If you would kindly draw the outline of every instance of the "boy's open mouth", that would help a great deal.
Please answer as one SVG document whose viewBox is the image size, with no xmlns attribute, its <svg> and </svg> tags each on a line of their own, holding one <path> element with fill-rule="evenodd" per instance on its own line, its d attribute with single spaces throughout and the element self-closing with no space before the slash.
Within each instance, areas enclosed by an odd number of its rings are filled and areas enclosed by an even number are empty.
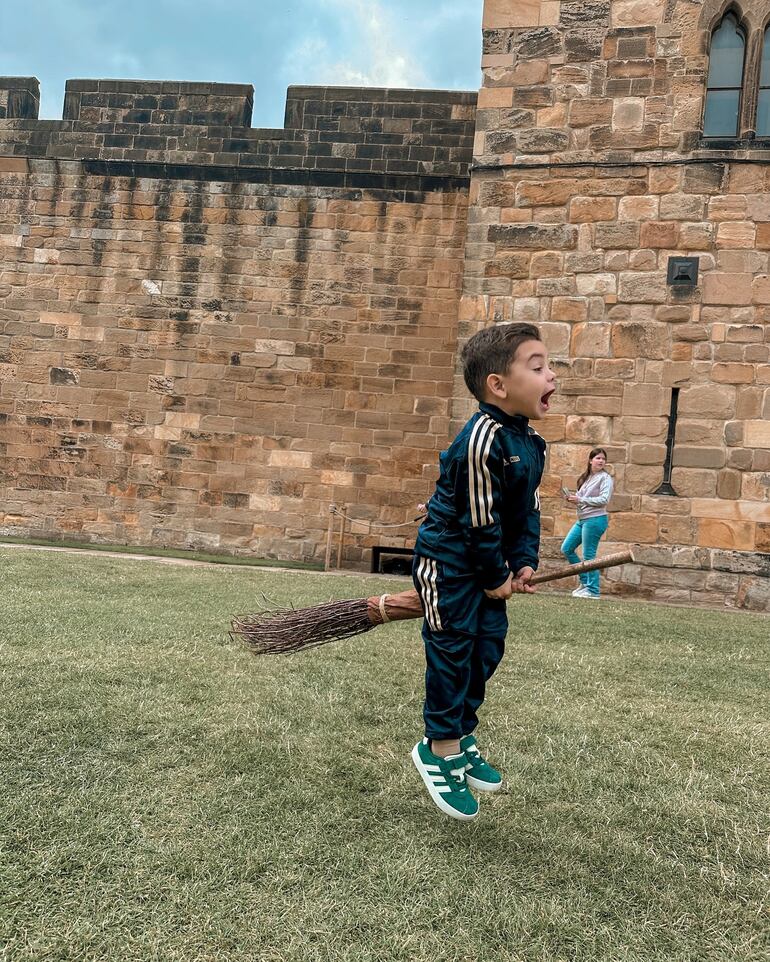
<svg viewBox="0 0 770 962">
<path fill-rule="evenodd" d="M 552 389 L 551 391 L 547 392 L 541 397 L 540 402 L 542 407 L 546 410 L 548 410 L 550 405 L 549 406 L 550 399 L 556 389 Z"/>
</svg>

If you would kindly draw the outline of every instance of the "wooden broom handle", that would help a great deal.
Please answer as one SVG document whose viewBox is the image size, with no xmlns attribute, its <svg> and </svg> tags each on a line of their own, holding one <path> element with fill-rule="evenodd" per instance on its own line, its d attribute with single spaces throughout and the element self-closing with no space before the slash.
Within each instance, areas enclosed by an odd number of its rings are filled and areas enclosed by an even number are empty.
<svg viewBox="0 0 770 962">
<path fill-rule="evenodd" d="M 583 562 L 566 566 L 542 573 L 535 573 L 528 583 L 534 585 L 544 583 L 580 574 L 628 563 L 632 563 L 634 560 L 632 551 L 628 550 Z"/>
<path fill-rule="evenodd" d="M 424 613 L 419 595 L 415 589 L 411 588 L 397 594 L 385 594 L 379 597 L 375 596 L 367 599 L 368 614 L 371 622 L 375 624 L 421 617 Z M 634 561 L 632 552 L 628 550 L 588 561 L 566 566 L 543 573 L 534 574 L 529 583 L 534 585 L 568 577 L 595 570 L 602 569 Z"/>
</svg>

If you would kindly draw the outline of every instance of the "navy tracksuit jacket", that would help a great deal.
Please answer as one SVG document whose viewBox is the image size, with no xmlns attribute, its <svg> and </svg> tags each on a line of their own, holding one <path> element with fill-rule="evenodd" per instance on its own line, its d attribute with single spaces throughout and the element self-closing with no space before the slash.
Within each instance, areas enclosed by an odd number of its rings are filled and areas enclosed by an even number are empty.
<svg viewBox="0 0 770 962">
<path fill-rule="evenodd" d="M 507 626 L 506 601 L 488 599 L 483 590 L 497 588 L 524 565 L 537 569 L 540 537 L 540 506 L 538 490 L 545 462 L 545 443 L 522 416 L 509 416 L 493 405 L 483 403 L 447 450 L 440 455 L 440 476 L 417 537 L 412 577 L 426 613 L 423 628 L 427 665 L 424 715 L 427 738 L 439 739 L 459 738 L 472 732 L 477 724 L 476 712 L 483 701 L 485 686 L 503 655 Z"/>
</svg>

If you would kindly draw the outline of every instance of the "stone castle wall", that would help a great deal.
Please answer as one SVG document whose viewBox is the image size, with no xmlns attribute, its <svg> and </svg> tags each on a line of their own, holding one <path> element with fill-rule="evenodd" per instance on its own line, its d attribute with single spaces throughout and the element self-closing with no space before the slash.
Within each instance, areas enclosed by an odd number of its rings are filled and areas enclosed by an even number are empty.
<svg viewBox="0 0 770 962">
<path fill-rule="evenodd" d="M 70 80 L 63 121 L 38 121 L 35 78 L 0 78 L 0 532 L 198 548 L 297 560 L 323 560 L 329 502 L 345 505 L 353 517 L 392 525 L 408 521 L 433 487 L 437 456 L 472 409 L 457 366 L 458 348 L 480 326 L 517 319 L 539 323 L 553 357 L 561 388 L 543 428 L 550 450 L 543 486 L 543 554 L 553 559 L 573 518 L 557 497 L 562 483 L 573 484 L 593 444 L 606 447 L 617 479 L 608 548 L 634 542 L 640 563 L 607 573 L 609 591 L 665 600 L 770 610 L 770 154 L 770 143 L 705 143 L 700 136 L 709 31 L 724 10 L 713 0 L 485 0 L 483 88 L 476 94 L 336 88 L 289 88 L 285 129 L 252 130 L 250 86 Z M 359 527 L 350 535 L 344 563 L 365 568 L 372 544 L 410 545 L 414 529 Z M 667 276 L 670 257 L 697 256 L 700 272 L 695 287 L 674 287 Z"/>
<path fill-rule="evenodd" d="M 460 338 L 493 321 L 528 320 L 539 324 L 558 365 L 559 393 L 541 433 L 552 443 L 544 485 L 545 551 L 554 555 L 573 518 L 558 497 L 561 484 L 575 482 L 592 444 L 605 446 L 617 481 L 610 535 L 616 542 L 639 542 L 645 567 L 610 574 L 616 590 L 677 601 L 723 600 L 765 607 L 770 569 L 770 359 L 770 151 L 760 145 L 710 144 L 700 138 L 710 28 L 719 12 L 715 4 L 673 0 L 546 0 L 521 3 L 488 0 L 485 11 L 483 85 L 479 96 Z M 698 256 L 700 274 L 696 287 L 673 287 L 666 276 L 670 256 Z M 654 494 L 663 480 L 673 388 L 678 402 L 670 483 L 677 496 Z M 457 390 L 453 426 L 467 416 L 469 405 Z"/>
<path fill-rule="evenodd" d="M 422 475 L 447 441 L 476 94 L 290 87 L 285 130 L 250 129 L 251 88 L 233 85 L 69 81 L 63 121 L 36 120 L 35 82 L 0 82 L 13 116 L 0 122 L 0 528 L 3 534 L 209 549 L 295 560 L 323 560 L 330 501 L 342 502 L 357 517 L 393 523 L 411 519 L 428 486 Z M 351 540 L 345 561 L 361 563 L 366 546 L 381 539 L 362 535 Z"/>
</svg>

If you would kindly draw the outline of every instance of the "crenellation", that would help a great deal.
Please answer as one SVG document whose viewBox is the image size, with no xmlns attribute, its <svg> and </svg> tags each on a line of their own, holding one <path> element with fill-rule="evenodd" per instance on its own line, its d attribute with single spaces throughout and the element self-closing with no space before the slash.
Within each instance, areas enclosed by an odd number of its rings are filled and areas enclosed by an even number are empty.
<svg viewBox="0 0 770 962">
<path fill-rule="evenodd" d="M 431 179 L 418 187 L 440 188 L 439 179 L 446 178 L 448 189 L 455 189 L 467 179 L 473 143 L 476 94 L 467 92 L 316 87 L 290 87 L 287 93 L 286 127 L 278 130 L 250 128 L 254 89 L 248 85 L 134 81 L 76 80 L 67 81 L 63 121 L 40 121 L 17 105 L 0 124 L 0 155 L 79 160 L 103 164 L 159 164 L 181 168 L 195 165 L 211 168 L 211 180 L 220 173 L 212 168 L 229 167 L 295 171 L 295 175 L 264 174 L 267 182 L 323 183 L 370 187 L 375 183 L 352 175 L 384 175 L 383 189 L 401 189 L 405 184 L 386 175 Z M 5 78 L 8 89 L 37 89 L 35 78 Z"/>
<path fill-rule="evenodd" d="M 38 80 L 34 77 L 0 77 L 0 120 L 27 119 L 38 119 L 40 98 Z"/>
</svg>

